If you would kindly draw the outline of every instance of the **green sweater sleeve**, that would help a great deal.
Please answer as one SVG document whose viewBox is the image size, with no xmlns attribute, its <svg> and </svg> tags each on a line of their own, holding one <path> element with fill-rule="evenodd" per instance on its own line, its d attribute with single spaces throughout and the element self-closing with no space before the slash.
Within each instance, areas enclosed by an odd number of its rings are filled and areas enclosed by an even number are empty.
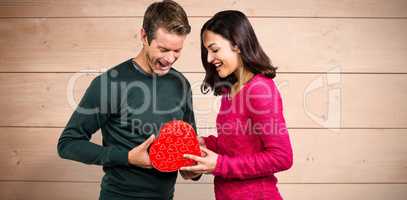
<svg viewBox="0 0 407 200">
<path fill-rule="evenodd" d="M 90 142 L 91 136 L 105 124 L 109 117 L 107 98 L 108 88 L 101 88 L 101 75 L 92 81 L 85 93 L 62 133 L 59 139 L 57 147 L 58 153 L 61 158 L 73 160 L 88 164 L 108 166 L 128 165 L 128 151 L 114 146 L 106 147 Z M 101 89 L 105 90 L 104 93 Z"/>
<path fill-rule="evenodd" d="M 195 118 L 193 110 L 192 93 L 191 88 L 188 82 L 187 86 L 186 97 L 186 103 L 184 107 L 184 121 L 187 122 L 192 125 L 195 130 L 196 132 L 197 130 L 196 125 Z"/>
</svg>

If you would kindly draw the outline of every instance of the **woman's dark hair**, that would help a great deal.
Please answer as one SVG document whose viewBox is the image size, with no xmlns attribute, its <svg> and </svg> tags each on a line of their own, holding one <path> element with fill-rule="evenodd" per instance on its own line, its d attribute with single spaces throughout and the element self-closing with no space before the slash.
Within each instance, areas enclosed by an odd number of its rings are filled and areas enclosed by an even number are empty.
<svg viewBox="0 0 407 200">
<path fill-rule="evenodd" d="M 201 92 L 205 94 L 209 92 L 209 89 L 213 90 L 215 95 L 223 95 L 237 80 L 234 74 L 232 74 L 224 78 L 219 77 L 218 73 L 215 66 L 207 61 L 208 52 L 203 43 L 203 35 L 205 31 L 210 31 L 221 36 L 230 41 L 233 46 L 237 46 L 240 50 L 240 54 L 244 67 L 251 72 L 255 74 L 262 74 L 269 78 L 274 78 L 276 75 L 276 68 L 272 65 L 270 60 L 260 45 L 253 29 L 247 17 L 242 12 L 233 10 L 228 10 L 219 12 L 216 14 L 208 21 L 204 24 L 201 30 L 201 58 L 206 74 L 203 82 L 201 86 Z"/>
</svg>

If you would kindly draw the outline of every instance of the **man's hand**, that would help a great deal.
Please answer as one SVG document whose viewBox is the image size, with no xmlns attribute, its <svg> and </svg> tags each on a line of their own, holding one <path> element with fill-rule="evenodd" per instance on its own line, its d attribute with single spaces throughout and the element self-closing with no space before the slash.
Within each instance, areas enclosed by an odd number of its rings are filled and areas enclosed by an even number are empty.
<svg viewBox="0 0 407 200">
<path fill-rule="evenodd" d="M 128 160 L 129 164 L 144 168 L 152 168 L 151 162 L 149 158 L 149 155 L 147 151 L 148 147 L 151 145 L 155 138 L 154 134 L 153 134 L 144 142 L 136 147 L 129 151 L 128 156 Z"/>
<path fill-rule="evenodd" d="M 192 179 L 198 178 L 198 177 L 202 175 L 202 173 L 198 173 L 191 171 L 180 170 L 180 173 L 183 178 L 187 180 Z M 204 140 L 202 137 L 198 137 L 199 145 L 202 147 L 206 147 Z M 206 156 L 206 153 L 205 153 L 201 151 L 201 156 Z"/>
<path fill-rule="evenodd" d="M 197 173 L 190 171 L 188 171 L 180 170 L 180 173 L 183 178 L 187 180 L 196 178 L 200 176 L 201 174 L 202 173 Z"/>
</svg>

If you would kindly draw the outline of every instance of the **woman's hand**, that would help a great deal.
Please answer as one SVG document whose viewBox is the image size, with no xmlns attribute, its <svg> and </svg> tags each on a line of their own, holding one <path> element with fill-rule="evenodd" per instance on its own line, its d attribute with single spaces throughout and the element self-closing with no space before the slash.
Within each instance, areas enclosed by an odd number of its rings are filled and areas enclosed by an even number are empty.
<svg viewBox="0 0 407 200">
<path fill-rule="evenodd" d="M 186 171 L 190 171 L 196 173 L 212 173 L 215 169 L 217 161 L 218 156 L 219 155 L 214 152 L 204 147 L 200 147 L 201 151 L 204 153 L 204 157 L 200 157 L 195 155 L 188 154 L 184 154 L 184 158 L 192 159 L 193 160 L 197 162 L 197 165 L 193 166 L 182 167 L 181 170 Z"/>
<path fill-rule="evenodd" d="M 205 142 L 203 138 L 204 137 L 198 137 L 199 145 L 205 147 L 206 147 Z"/>
</svg>

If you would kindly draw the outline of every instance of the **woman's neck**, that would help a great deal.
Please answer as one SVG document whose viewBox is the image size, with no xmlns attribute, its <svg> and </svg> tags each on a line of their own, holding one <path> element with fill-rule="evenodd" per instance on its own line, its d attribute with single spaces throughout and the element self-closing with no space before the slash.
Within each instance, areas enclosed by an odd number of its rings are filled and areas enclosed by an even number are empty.
<svg viewBox="0 0 407 200">
<path fill-rule="evenodd" d="M 253 73 L 248 70 L 244 67 L 239 67 L 234 73 L 235 76 L 237 80 L 232 86 L 231 91 L 232 96 L 238 92 L 243 86 L 245 84 L 249 81 L 251 80 L 254 75 Z"/>
<path fill-rule="evenodd" d="M 254 75 L 253 73 L 248 70 L 244 67 L 240 67 L 234 72 L 235 78 L 236 76 L 237 81 L 234 85 L 242 86 L 243 85 L 251 79 Z"/>
</svg>

